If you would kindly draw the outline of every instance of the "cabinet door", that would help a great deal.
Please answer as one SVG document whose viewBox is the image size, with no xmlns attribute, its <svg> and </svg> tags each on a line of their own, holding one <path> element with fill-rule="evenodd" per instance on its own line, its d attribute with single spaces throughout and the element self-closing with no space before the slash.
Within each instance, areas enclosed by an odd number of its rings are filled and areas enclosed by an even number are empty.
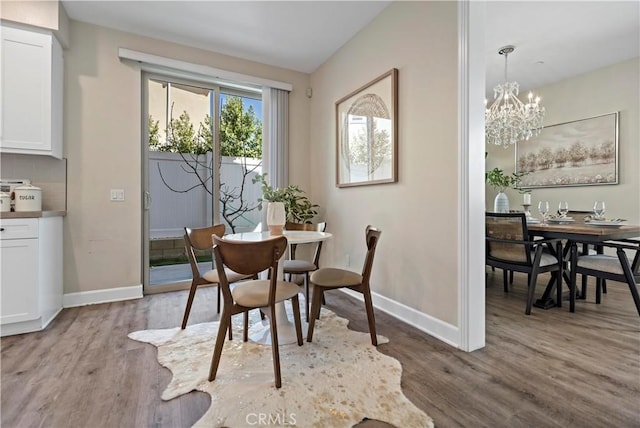
<svg viewBox="0 0 640 428">
<path fill-rule="evenodd" d="M 2 239 L 0 243 L 0 258 L 1 262 L 0 285 L 0 324 L 6 324 L 31 320 L 39 318 L 37 289 L 38 239 Z"/>
<path fill-rule="evenodd" d="M 3 23 L 2 28 L 0 87 L 2 109 L 1 113 L 0 146 L 4 152 L 47 154 L 51 153 L 52 109 L 52 35 L 13 27 Z"/>
</svg>

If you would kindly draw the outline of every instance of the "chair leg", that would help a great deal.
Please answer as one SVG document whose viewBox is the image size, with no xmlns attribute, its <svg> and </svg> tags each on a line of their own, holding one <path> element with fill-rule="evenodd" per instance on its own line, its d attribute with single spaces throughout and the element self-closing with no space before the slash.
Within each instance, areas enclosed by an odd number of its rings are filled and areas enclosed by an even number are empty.
<svg viewBox="0 0 640 428">
<path fill-rule="evenodd" d="M 601 300 L 603 285 L 604 280 L 599 278 L 596 281 L 596 304 L 601 304 Z"/>
<path fill-rule="evenodd" d="M 300 312 L 299 305 L 299 299 L 297 295 L 292 298 L 292 305 L 294 317 L 294 321 L 296 330 L 297 342 L 299 346 L 303 345 L 302 329 Z"/>
<path fill-rule="evenodd" d="M 313 333 L 316 319 L 319 317 L 320 311 L 320 303 L 322 298 L 323 292 L 322 288 L 319 286 L 314 284 L 313 290 L 313 294 L 311 310 L 308 327 L 307 336 L 307 342 L 312 342 Z"/>
<path fill-rule="evenodd" d="M 504 292 L 508 292 L 509 291 L 508 284 L 508 272 L 507 270 L 503 270 L 503 286 Z"/>
<path fill-rule="evenodd" d="M 570 266 L 571 264 L 570 273 L 570 287 L 575 287 L 577 276 L 576 272 L 577 260 L 577 250 L 572 247 L 571 251 L 570 260 Z M 570 312 L 575 311 L 575 294 L 572 289 L 570 300 Z M 582 285 L 583 289 L 583 294 L 586 290 L 586 285 L 585 283 L 586 275 L 582 275 L 583 283 Z M 585 294 L 582 295 L 584 298 Z"/>
<path fill-rule="evenodd" d="M 575 302 L 576 286 L 577 272 L 576 274 L 577 266 L 578 254 L 577 245 L 574 243 L 571 248 L 570 263 L 571 268 L 570 269 L 570 312 L 575 312 Z M 586 293 L 586 276 L 582 275 L 583 282 L 582 286 Z"/>
<path fill-rule="evenodd" d="M 219 284 L 218 283 L 217 290 L 217 313 L 220 314 L 221 306 L 221 288 Z"/>
<path fill-rule="evenodd" d="M 196 284 L 192 282 L 190 289 L 186 307 L 185 312 L 183 318 L 181 329 L 185 329 L 187 324 L 190 312 L 194 298 L 197 287 L 197 285 Z"/>
<path fill-rule="evenodd" d="M 556 276 L 556 307 L 562 307 L 563 281 L 564 261 L 562 259 L 558 266 L 558 270 Z M 573 298 L 574 303 L 575 301 L 575 292 L 576 294 L 575 284 L 570 281 L 569 288 Z M 561 255 L 558 257 L 562 257 L 562 244 L 558 241 L 556 249 L 556 254 Z"/>
<path fill-rule="evenodd" d="M 371 295 L 370 290 L 367 286 L 363 291 L 365 305 L 369 327 L 372 345 L 377 347 L 377 338 L 375 324 L 374 308 L 373 308 Z"/>
<path fill-rule="evenodd" d="M 602 279 L 602 292 L 605 294 L 607 294 L 607 289 L 606 280 L 604 279 Z"/>
<path fill-rule="evenodd" d="M 537 274 L 533 275 L 531 275 L 531 280 L 528 285 L 528 290 L 526 308 L 525 312 L 526 316 L 531 314 L 531 309 L 533 300 L 535 293 L 535 286 L 537 279 Z"/>
<path fill-rule="evenodd" d="M 582 285 L 581 290 L 580 299 L 586 299 L 587 291 L 587 286 L 588 276 L 586 275 L 581 275 L 582 279 Z"/>
<path fill-rule="evenodd" d="M 512 286 L 514 279 L 514 271 L 509 271 L 509 284 L 511 284 Z"/>
<path fill-rule="evenodd" d="M 246 342 L 248 341 L 248 331 L 249 317 L 248 319 L 249 314 L 248 310 L 244 312 L 244 322 L 243 337 L 243 341 Z"/>
<path fill-rule="evenodd" d="M 279 349 L 276 320 L 275 313 L 275 306 L 271 306 L 270 309 L 271 309 L 270 313 L 272 314 L 269 320 L 270 324 L 271 342 L 273 365 L 274 368 L 275 384 L 276 389 L 281 387 L 281 376 L 279 354 Z"/>
<path fill-rule="evenodd" d="M 216 342 L 214 347 L 214 351 L 211 364 L 208 380 L 211 381 L 215 380 L 218 368 L 225 339 L 226 332 L 229 327 L 231 323 L 231 315 L 226 313 L 226 311 L 223 311 L 219 326 Z"/>
<path fill-rule="evenodd" d="M 640 297 L 637 288 L 637 284 L 633 273 L 628 263 L 624 250 L 618 248 L 617 254 L 622 266 L 624 275 L 626 279 L 628 285 L 638 313 L 640 316 Z"/>
<path fill-rule="evenodd" d="M 309 322 L 309 311 L 310 307 L 309 296 L 309 271 L 305 272 L 304 282 L 305 292 L 305 313 L 306 321 Z"/>
</svg>

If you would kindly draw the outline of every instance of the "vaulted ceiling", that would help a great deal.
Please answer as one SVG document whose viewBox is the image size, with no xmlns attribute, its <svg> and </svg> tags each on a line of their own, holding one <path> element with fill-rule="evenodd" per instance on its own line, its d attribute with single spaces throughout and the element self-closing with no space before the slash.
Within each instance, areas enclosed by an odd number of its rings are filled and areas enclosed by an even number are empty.
<svg viewBox="0 0 640 428">
<path fill-rule="evenodd" d="M 90 1 L 62 0 L 69 17 L 76 20 L 179 43 L 310 74 L 379 14 L 392 1 Z M 640 1 L 487 1 L 486 6 L 486 94 L 492 94 L 492 88 L 504 78 L 504 57 L 497 52 L 504 45 L 513 45 L 517 48 L 509 57 L 509 79 L 518 81 L 523 91 L 612 64 L 640 56 Z"/>
</svg>

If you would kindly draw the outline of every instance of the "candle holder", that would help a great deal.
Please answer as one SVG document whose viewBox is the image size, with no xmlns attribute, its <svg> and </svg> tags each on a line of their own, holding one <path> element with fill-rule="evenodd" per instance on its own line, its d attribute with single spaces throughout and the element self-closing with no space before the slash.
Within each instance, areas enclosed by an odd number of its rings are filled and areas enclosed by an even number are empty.
<svg viewBox="0 0 640 428">
<path fill-rule="evenodd" d="M 532 217 L 531 216 L 530 208 L 531 204 L 522 204 L 522 205 L 524 209 L 525 216 L 528 218 Z"/>
</svg>

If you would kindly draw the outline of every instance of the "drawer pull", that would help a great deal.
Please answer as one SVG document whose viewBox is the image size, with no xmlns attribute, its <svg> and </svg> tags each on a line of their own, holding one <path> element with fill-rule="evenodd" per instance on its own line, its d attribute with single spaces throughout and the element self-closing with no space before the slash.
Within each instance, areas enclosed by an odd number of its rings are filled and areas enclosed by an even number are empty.
<svg viewBox="0 0 640 428">
<path fill-rule="evenodd" d="M 0 232 L 6 231 L 5 230 L 5 228 L 0 228 Z"/>
</svg>

